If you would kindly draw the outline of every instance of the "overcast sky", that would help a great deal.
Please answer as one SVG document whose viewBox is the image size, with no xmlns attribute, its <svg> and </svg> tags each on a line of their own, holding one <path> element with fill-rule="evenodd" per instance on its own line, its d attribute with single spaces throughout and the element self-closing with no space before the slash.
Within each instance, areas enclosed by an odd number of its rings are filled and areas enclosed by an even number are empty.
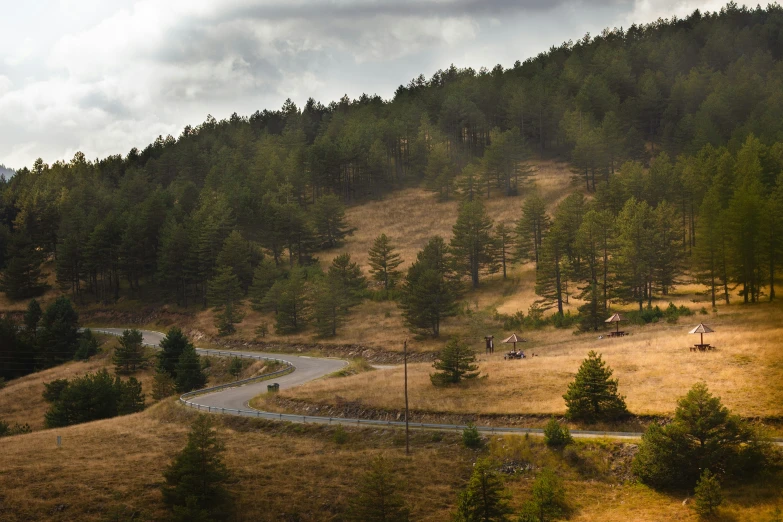
<svg viewBox="0 0 783 522">
<path fill-rule="evenodd" d="M 118 153 L 125 155 L 134 146 L 142 148 L 160 135 L 178 136 L 185 125 L 202 123 L 208 113 L 221 120 L 233 112 L 246 116 L 261 108 L 277 109 L 288 96 L 301 106 L 310 96 L 326 104 L 346 94 L 353 99 L 364 92 L 390 98 L 397 86 L 424 72 L 427 77 L 452 63 L 459 67 L 490 68 L 498 63 L 506 67 L 560 43 L 600 32 L 605 27 L 627 27 L 633 22 L 647 22 L 663 17 L 687 15 L 695 9 L 718 10 L 725 2 L 706 0 L 291 0 L 31 0 L 0 0 L 2 43 L 0 47 L 0 164 L 18 168 L 31 165 L 40 156 L 48 163 L 71 158 L 79 150 L 92 159 Z"/>
</svg>

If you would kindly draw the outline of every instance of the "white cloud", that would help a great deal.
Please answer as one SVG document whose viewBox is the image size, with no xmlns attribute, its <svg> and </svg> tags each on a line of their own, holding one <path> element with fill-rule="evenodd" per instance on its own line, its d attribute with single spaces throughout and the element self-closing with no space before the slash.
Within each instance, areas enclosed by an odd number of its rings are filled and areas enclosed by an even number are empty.
<svg viewBox="0 0 783 522">
<path fill-rule="evenodd" d="M 270 0 L 261 3 L 250 0 L 129 0 L 44 0 L 15 5 L 15 21 L 7 32 L 16 44 L 0 50 L 0 162 L 13 166 L 29 165 L 40 155 L 48 162 L 70 158 L 77 149 L 92 157 L 126 152 L 133 146 L 143 147 L 159 134 L 178 134 L 185 124 L 199 124 L 208 112 L 219 118 L 279 106 L 287 96 L 302 104 L 310 95 L 326 103 L 346 93 L 353 98 L 364 92 L 390 97 L 396 87 L 421 73 L 429 74 L 454 62 L 459 66 L 490 67 L 499 62 L 507 65 L 589 31 L 595 33 L 605 26 L 629 25 L 628 20 L 647 21 L 672 14 L 685 15 L 703 3 L 689 0 Z"/>
</svg>

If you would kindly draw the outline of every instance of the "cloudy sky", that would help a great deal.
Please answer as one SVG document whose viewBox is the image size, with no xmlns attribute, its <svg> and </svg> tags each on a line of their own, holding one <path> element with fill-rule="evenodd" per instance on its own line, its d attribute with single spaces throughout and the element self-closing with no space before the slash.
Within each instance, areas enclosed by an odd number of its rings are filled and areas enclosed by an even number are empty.
<svg viewBox="0 0 783 522">
<path fill-rule="evenodd" d="M 186 124 L 198 125 L 209 113 L 221 120 L 235 111 L 246 116 L 261 108 L 279 108 L 288 96 L 301 106 L 309 96 L 326 104 L 346 94 L 353 99 L 364 92 L 390 98 L 397 86 L 424 72 L 426 76 L 449 65 L 492 68 L 497 62 L 506 67 L 567 40 L 598 33 L 605 27 L 627 27 L 633 22 L 647 22 L 674 14 L 684 16 L 696 9 L 718 10 L 724 1 L 696 0 L 170 0 L 0 0 L 3 43 L 0 47 L 0 163 L 12 167 L 30 166 L 37 156 L 48 162 L 71 158 L 77 150 L 93 158 L 119 153 L 125 155 L 132 146 L 143 147 L 159 135 L 178 135 Z"/>
</svg>

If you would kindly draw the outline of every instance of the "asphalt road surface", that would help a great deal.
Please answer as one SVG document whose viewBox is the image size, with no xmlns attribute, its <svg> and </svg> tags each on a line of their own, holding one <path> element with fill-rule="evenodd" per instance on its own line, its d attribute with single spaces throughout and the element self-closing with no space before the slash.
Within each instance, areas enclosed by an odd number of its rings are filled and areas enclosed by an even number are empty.
<svg viewBox="0 0 783 522">
<path fill-rule="evenodd" d="M 275 378 L 271 381 L 262 381 L 225 389 L 191 398 L 190 402 L 207 407 L 233 409 L 237 410 L 248 408 L 248 402 L 254 397 L 262 393 L 266 392 L 268 384 L 272 382 L 279 384 L 281 389 L 290 388 L 297 386 L 335 372 L 347 365 L 347 361 L 335 359 L 246 351 L 218 350 L 226 356 L 245 356 L 249 355 L 274 358 L 287 362 L 296 368 L 294 372 Z M 143 337 L 143 342 L 148 345 L 158 347 L 165 334 L 158 332 L 146 330 L 141 330 Z M 120 336 L 125 329 L 121 328 L 92 328 L 93 332 Z M 197 348 L 198 353 L 214 355 L 215 350 L 205 350 Z"/>
</svg>

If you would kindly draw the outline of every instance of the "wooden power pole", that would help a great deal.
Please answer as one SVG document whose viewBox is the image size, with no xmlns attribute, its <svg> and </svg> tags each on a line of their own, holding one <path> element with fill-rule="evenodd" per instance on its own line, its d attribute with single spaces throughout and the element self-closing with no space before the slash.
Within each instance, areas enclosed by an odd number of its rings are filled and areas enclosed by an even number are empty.
<svg viewBox="0 0 783 522">
<path fill-rule="evenodd" d="M 404 342 L 404 385 L 405 407 L 406 440 L 406 455 L 409 455 L 409 411 L 408 396 L 408 392 L 407 365 L 407 338 Z"/>
</svg>

